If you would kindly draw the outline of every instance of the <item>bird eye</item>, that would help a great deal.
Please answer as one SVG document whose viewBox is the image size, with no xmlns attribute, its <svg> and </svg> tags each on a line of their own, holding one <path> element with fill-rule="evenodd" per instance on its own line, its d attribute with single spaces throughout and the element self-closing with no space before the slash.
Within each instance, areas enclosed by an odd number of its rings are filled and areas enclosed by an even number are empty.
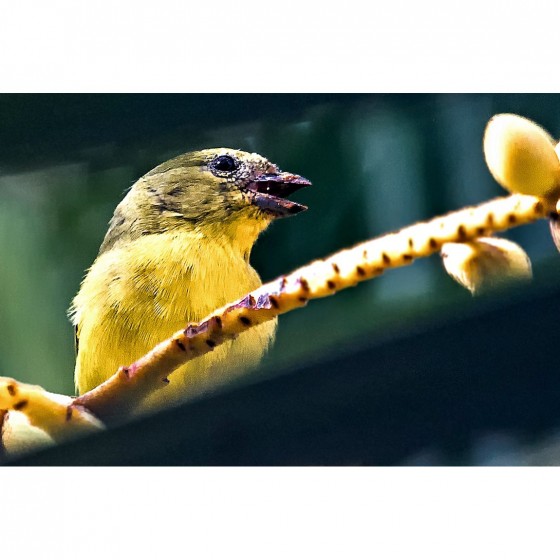
<svg viewBox="0 0 560 560">
<path fill-rule="evenodd" d="M 239 162 L 234 158 L 225 154 L 214 159 L 212 163 L 212 169 L 222 172 L 231 172 L 236 170 L 239 166 Z"/>
</svg>

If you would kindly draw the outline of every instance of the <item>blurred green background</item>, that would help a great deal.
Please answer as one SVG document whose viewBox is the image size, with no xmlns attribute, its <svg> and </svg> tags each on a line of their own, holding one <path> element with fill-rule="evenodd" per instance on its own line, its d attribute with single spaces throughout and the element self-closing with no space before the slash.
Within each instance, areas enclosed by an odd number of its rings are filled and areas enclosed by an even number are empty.
<svg viewBox="0 0 560 560">
<path fill-rule="evenodd" d="M 483 129 L 491 115 L 501 112 L 515 112 L 536 120 L 556 136 L 560 136 L 560 95 L 441 94 L 407 95 L 262 94 L 198 95 L 11 95 L 0 95 L 0 374 L 39 384 L 54 392 L 73 393 L 73 333 L 65 313 L 84 273 L 94 259 L 114 208 L 133 181 L 162 161 L 191 149 L 224 146 L 259 152 L 286 170 L 308 177 L 314 186 L 293 196 L 310 208 L 305 214 L 275 223 L 260 239 L 251 259 L 264 281 L 351 244 L 457 208 L 503 194 L 486 169 L 481 149 Z M 469 304 L 470 296 L 447 277 L 437 257 L 391 273 L 281 318 L 277 342 L 258 375 L 296 363 L 316 360 L 350 346 L 357 339 L 383 336 Z M 533 261 L 535 274 L 556 274 L 557 252 L 549 236 L 546 222 L 512 231 L 506 236 L 521 243 Z"/>
</svg>

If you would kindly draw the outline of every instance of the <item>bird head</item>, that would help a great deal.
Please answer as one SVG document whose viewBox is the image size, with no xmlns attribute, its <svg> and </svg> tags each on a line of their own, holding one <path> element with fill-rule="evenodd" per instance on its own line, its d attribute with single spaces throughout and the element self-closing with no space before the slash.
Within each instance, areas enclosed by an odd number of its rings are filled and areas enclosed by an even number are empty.
<svg viewBox="0 0 560 560">
<path fill-rule="evenodd" d="M 283 172 L 277 166 L 258 154 L 226 148 L 217 148 L 186 153 L 160 164 L 137 181 L 117 208 L 111 221 L 109 230 L 101 248 L 101 252 L 110 248 L 121 239 L 164 232 L 179 228 L 202 230 L 209 228 L 234 229 L 239 225 L 251 224 L 251 231 L 256 231 L 255 237 L 275 219 L 290 216 L 306 210 L 305 206 L 287 199 L 295 191 L 312 183 L 299 175 Z"/>
</svg>

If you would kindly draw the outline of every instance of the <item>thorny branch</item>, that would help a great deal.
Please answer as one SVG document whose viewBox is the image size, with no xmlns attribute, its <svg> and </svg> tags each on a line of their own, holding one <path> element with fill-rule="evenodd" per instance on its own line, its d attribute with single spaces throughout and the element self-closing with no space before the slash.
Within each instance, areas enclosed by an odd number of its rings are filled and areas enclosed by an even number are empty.
<svg viewBox="0 0 560 560">
<path fill-rule="evenodd" d="M 478 237 L 535 221 L 554 211 L 555 202 L 524 195 L 513 195 L 494 200 L 473 208 L 464 209 L 430 221 L 416 224 L 336 253 L 323 260 L 318 260 L 264 285 L 240 299 L 217 310 L 200 322 L 190 324 L 131 365 L 120 369 L 108 380 L 91 391 L 75 399 L 74 403 L 87 409 L 108 423 L 124 419 L 136 402 L 155 390 L 165 390 L 167 378 L 177 367 L 194 358 L 211 351 L 224 341 L 233 339 L 242 332 L 291 310 L 305 305 L 309 300 L 329 296 L 343 289 L 355 286 L 359 282 L 381 275 L 389 269 L 411 264 L 415 259 L 433 255 L 447 242 L 466 242 Z"/>
</svg>

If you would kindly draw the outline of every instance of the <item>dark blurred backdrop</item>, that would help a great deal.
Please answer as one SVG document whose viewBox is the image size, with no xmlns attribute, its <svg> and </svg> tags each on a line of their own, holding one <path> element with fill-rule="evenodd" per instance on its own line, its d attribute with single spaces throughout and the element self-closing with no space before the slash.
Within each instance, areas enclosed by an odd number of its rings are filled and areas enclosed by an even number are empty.
<svg viewBox="0 0 560 560">
<path fill-rule="evenodd" d="M 0 97 L 0 374 L 41 385 L 50 391 L 73 392 L 73 335 L 65 313 L 85 271 L 94 259 L 112 213 L 124 192 L 137 178 L 162 161 L 190 149 L 224 146 L 259 152 L 283 168 L 309 178 L 314 184 L 294 197 L 310 207 L 307 213 L 274 224 L 259 241 L 251 260 L 265 280 L 354 243 L 410 223 L 503 194 L 486 169 L 481 149 L 483 130 L 488 119 L 497 112 L 515 112 L 538 121 L 555 136 L 560 135 L 560 95 L 410 95 L 258 94 L 202 95 L 9 95 Z M 438 259 L 433 257 L 282 317 L 277 342 L 257 377 L 322 360 L 351 350 L 358 340 L 376 341 L 470 307 L 473 299 L 446 276 Z M 469 442 L 468 462 L 482 464 L 527 462 L 541 439 L 554 449 L 558 440 L 552 419 L 548 431 L 527 445 L 506 431 L 481 432 Z M 557 255 L 544 222 L 507 233 L 524 247 L 533 261 L 535 276 L 558 278 Z M 402 463 L 446 463 L 445 451 L 429 444 L 397 460 Z"/>
</svg>

